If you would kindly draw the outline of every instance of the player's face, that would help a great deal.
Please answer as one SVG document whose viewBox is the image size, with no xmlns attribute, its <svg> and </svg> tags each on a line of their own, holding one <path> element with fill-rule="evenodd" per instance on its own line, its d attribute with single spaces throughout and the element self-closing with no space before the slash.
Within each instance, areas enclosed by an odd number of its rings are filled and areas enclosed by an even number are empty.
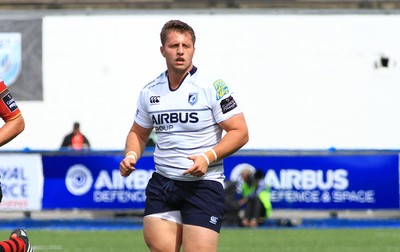
<svg viewBox="0 0 400 252">
<path fill-rule="evenodd" d="M 195 49 L 193 43 L 191 35 L 187 32 L 183 33 L 179 33 L 175 31 L 170 31 L 167 36 L 165 44 L 160 48 L 162 54 L 166 60 L 168 70 L 170 71 L 187 72 L 192 66 L 192 60 L 194 53 Z"/>
</svg>

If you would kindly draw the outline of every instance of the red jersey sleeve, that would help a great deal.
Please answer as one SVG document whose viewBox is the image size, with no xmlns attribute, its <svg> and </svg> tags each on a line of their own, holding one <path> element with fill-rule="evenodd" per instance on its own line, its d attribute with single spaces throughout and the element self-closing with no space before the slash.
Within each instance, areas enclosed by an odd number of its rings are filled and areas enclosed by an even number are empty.
<svg viewBox="0 0 400 252">
<path fill-rule="evenodd" d="M 0 78 L 0 117 L 6 122 L 12 120 L 21 115 L 21 113 L 14 99 L 8 90 L 6 86 L 2 80 Z"/>
</svg>

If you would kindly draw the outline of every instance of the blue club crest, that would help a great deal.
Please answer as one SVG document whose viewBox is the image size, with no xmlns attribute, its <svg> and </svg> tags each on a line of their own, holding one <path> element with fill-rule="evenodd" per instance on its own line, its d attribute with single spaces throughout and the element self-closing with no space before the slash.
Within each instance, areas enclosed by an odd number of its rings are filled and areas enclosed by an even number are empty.
<svg viewBox="0 0 400 252">
<path fill-rule="evenodd" d="M 190 93 L 188 99 L 188 103 L 192 105 L 193 105 L 197 102 L 198 98 L 198 93 Z"/>
</svg>

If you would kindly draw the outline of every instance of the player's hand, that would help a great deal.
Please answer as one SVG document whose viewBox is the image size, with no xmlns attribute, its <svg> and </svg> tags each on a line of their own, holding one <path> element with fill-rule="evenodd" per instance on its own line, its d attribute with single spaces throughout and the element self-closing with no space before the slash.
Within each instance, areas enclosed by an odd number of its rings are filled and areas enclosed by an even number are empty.
<svg viewBox="0 0 400 252">
<path fill-rule="evenodd" d="M 125 157 L 121 162 L 119 168 L 120 166 L 120 173 L 123 177 L 127 177 L 128 176 L 135 170 L 136 160 L 134 158 L 130 157 Z"/>
<path fill-rule="evenodd" d="M 183 176 L 184 175 L 190 174 L 196 177 L 200 177 L 204 175 L 207 171 L 208 169 L 208 165 L 206 159 L 201 155 L 192 155 L 194 156 L 189 156 L 188 159 L 192 160 L 194 163 L 192 167 L 183 172 Z"/>
</svg>

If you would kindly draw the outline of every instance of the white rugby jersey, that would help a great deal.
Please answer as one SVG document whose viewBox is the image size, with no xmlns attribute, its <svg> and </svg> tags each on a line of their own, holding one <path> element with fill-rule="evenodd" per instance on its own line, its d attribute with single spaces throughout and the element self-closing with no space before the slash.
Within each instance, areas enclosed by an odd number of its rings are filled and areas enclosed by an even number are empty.
<svg viewBox="0 0 400 252">
<path fill-rule="evenodd" d="M 157 136 L 157 142 L 154 154 L 154 160 L 157 172 L 166 177 L 177 180 L 189 181 L 203 179 L 218 181 L 222 183 L 225 177 L 222 162 L 211 163 L 206 174 L 200 178 L 181 174 L 193 165 L 193 161 L 186 158 L 191 155 L 199 155 L 216 145 L 221 139 L 223 130 L 219 127 L 218 123 L 242 112 L 236 101 L 232 90 L 221 79 L 204 77 L 199 72 L 197 68 L 193 67 L 176 91 L 171 91 L 169 87 L 167 70 L 156 79 L 148 84 L 142 89 L 138 101 L 135 122 L 145 128 L 154 128 Z"/>
</svg>

